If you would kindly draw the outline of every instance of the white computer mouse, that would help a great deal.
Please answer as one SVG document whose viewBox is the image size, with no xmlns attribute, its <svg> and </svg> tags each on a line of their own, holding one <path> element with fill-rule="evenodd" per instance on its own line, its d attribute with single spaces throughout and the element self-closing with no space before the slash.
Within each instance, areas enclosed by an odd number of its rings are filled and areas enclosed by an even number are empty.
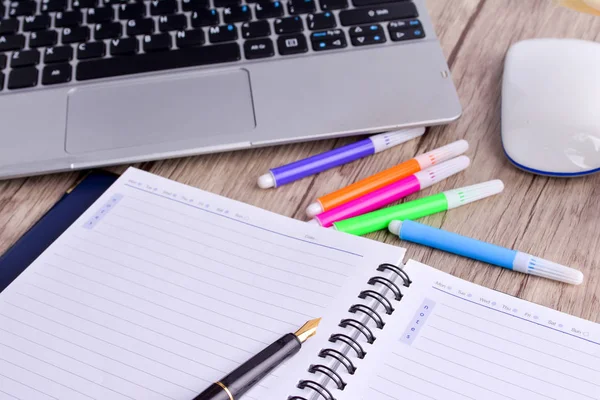
<svg viewBox="0 0 600 400">
<path fill-rule="evenodd" d="M 538 174 L 569 177 L 584 175 L 600 171 L 600 43 L 569 39 L 535 39 L 517 42 L 509 50 L 506 57 L 502 93 L 502 141 L 505 153 L 512 163 L 523 170 Z"/>
</svg>

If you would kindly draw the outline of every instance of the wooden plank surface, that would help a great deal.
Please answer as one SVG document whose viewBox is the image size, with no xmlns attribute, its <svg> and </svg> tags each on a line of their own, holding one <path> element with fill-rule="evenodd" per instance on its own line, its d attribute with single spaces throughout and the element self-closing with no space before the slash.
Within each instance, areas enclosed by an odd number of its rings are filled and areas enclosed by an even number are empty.
<svg viewBox="0 0 600 400">
<path fill-rule="evenodd" d="M 157 174 L 291 217 L 304 219 L 304 208 L 317 197 L 423 152 L 461 138 L 469 140 L 472 165 L 467 171 L 423 192 L 420 196 L 496 178 L 502 179 L 507 187 L 503 194 L 481 202 L 423 219 L 426 223 L 540 256 L 582 269 L 586 276 L 585 284 L 576 287 L 518 274 L 430 249 L 401 242 L 385 232 L 368 235 L 372 239 L 407 247 L 409 256 L 470 281 L 585 318 L 600 322 L 600 228 L 600 211 L 597 200 L 600 196 L 600 175 L 570 180 L 545 178 L 524 173 L 511 166 L 503 155 L 500 140 L 500 92 L 504 55 L 511 44 L 519 40 L 537 37 L 564 37 L 600 40 L 600 18 L 588 16 L 557 7 L 549 0 L 453 0 L 429 0 L 428 4 L 464 108 L 464 113 L 459 121 L 448 126 L 432 128 L 424 137 L 399 147 L 275 190 L 261 191 L 256 186 L 256 178 L 270 168 L 357 140 L 348 138 L 139 164 L 137 166 Z M 8 248 L 82 176 L 81 171 L 40 177 L 0 181 L 0 254 Z M 125 165 L 111 169 L 122 173 Z"/>
</svg>

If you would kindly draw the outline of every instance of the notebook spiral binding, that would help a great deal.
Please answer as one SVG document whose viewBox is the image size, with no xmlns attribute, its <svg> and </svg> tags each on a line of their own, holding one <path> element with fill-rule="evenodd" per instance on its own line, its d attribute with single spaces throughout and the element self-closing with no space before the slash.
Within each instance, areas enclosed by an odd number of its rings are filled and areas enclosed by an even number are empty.
<svg viewBox="0 0 600 400">
<path fill-rule="evenodd" d="M 330 358 L 334 359 L 344 366 L 350 375 L 354 375 L 357 368 L 349 357 L 336 349 L 326 348 L 320 351 L 318 355 L 321 358 Z M 337 390 L 344 390 L 347 384 L 335 370 L 323 364 L 312 364 L 307 371 L 312 374 L 319 373 L 328 376 L 335 385 Z M 364 323 L 356 319 L 349 318 L 340 320 L 339 327 L 351 327 L 364 336 L 368 344 L 373 344 L 376 338 L 371 329 Z M 371 307 L 364 304 L 354 304 L 349 308 L 349 312 L 355 314 L 359 312 L 365 314 L 375 325 L 379 329 L 384 329 L 385 323 L 381 314 Z M 325 400 L 336 400 L 332 392 L 327 386 L 313 380 L 308 379 L 299 381 L 297 385 L 298 389 L 310 389 L 318 394 Z M 343 333 L 335 333 L 330 336 L 329 343 L 343 342 L 356 353 L 357 358 L 363 359 L 367 353 L 358 341 Z M 395 310 L 391 301 L 383 294 L 377 291 L 369 289 L 360 292 L 358 297 L 362 299 L 370 298 L 378 302 L 384 308 L 386 315 L 391 315 Z M 383 276 L 374 276 L 368 280 L 368 285 L 380 284 L 388 289 L 393 295 L 393 300 L 398 302 L 402 300 L 402 293 L 398 284 Z M 409 287 L 412 282 L 406 272 L 396 265 L 385 263 L 378 266 L 377 271 L 382 272 L 388 271 L 397 275 L 402 279 L 404 287 Z M 309 400 L 301 396 L 289 396 L 287 400 Z"/>
</svg>

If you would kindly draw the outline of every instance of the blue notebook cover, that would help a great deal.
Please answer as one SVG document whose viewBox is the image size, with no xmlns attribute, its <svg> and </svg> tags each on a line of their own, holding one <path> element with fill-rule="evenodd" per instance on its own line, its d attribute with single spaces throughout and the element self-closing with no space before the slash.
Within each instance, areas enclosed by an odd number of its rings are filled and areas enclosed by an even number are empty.
<svg viewBox="0 0 600 400">
<path fill-rule="evenodd" d="M 0 258 L 0 293 L 15 279 L 41 254 L 86 210 L 118 179 L 117 175 L 101 171 L 96 171 L 91 173 L 69 193 L 65 194 L 43 217 Z"/>
</svg>

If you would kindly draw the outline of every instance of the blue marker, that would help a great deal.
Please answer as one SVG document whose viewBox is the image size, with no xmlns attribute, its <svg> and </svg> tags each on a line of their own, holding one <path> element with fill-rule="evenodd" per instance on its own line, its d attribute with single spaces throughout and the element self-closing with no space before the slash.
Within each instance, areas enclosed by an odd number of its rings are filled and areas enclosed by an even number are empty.
<svg viewBox="0 0 600 400">
<path fill-rule="evenodd" d="M 393 220 L 388 227 L 391 233 L 398 235 L 400 239 L 416 243 L 491 264 L 497 266 L 524 273 L 577 285 L 582 284 L 584 276 L 580 271 L 518 251 L 505 248 L 453 233 L 408 220 L 402 221 Z"/>
</svg>

